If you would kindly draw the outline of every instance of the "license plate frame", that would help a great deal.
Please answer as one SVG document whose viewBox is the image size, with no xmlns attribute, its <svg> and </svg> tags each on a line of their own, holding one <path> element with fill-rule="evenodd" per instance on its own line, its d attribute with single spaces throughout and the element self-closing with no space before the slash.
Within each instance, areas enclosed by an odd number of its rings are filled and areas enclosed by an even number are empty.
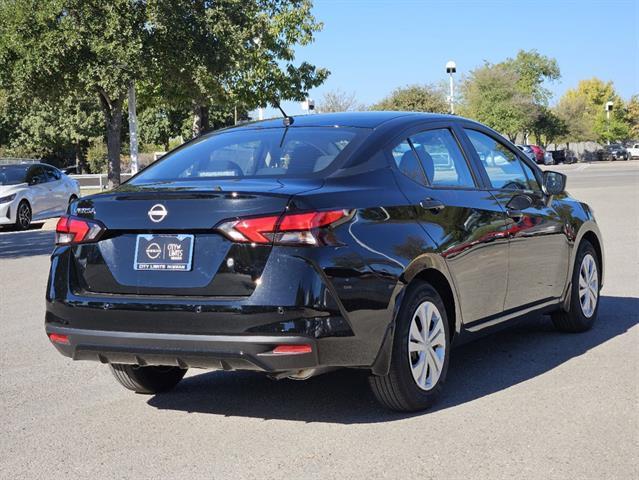
<svg viewBox="0 0 639 480">
<path fill-rule="evenodd" d="M 194 235 L 190 234 L 137 234 L 133 266 L 135 271 L 178 272 L 187 272 L 192 270 L 194 243 Z"/>
</svg>

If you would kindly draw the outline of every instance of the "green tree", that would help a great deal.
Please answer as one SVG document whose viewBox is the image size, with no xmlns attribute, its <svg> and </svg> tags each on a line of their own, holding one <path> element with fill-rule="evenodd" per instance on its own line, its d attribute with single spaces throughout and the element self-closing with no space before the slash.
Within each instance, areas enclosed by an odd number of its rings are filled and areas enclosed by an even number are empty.
<svg viewBox="0 0 639 480">
<path fill-rule="evenodd" d="M 534 50 L 527 51 L 521 50 L 517 53 L 516 58 L 508 59 L 502 64 L 507 68 L 511 69 L 518 75 L 517 86 L 521 93 L 532 96 L 533 101 L 536 105 L 543 106 L 547 105 L 552 93 L 543 86 L 545 82 L 559 79 L 561 76 L 560 69 L 556 59 L 545 56 Z"/>
<path fill-rule="evenodd" d="M 426 85 L 411 85 L 394 90 L 390 95 L 371 107 L 372 110 L 408 111 L 441 113 L 447 113 L 449 109 L 445 94 L 442 89 L 432 85 L 424 84 Z"/>
<path fill-rule="evenodd" d="M 190 112 L 187 110 L 180 110 L 172 109 L 162 105 L 148 105 L 140 110 L 138 118 L 140 137 L 143 145 L 154 145 L 161 146 L 165 151 L 169 151 L 169 144 L 171 139 L 181 135 L 183 136 L 185 132 L 184 125 L 190 117 Z"/>
<path fill-rule="evenodd" d="M 546 107 L 541 107 L 539 113 L 532 126 L 531 130 L 535 137 L 536 143 L 545 147 L 549 143 L 554 143 L 554 140 L 565 135 L 568 131 L 568 127 L 565 121 L 554 112 Z"/>
<path fill-rule="evenodd" d="M 1 2 L 0 7 L 0 62 L 5 66 L 0 73 L 0 84 L 5 86 L 21 99 L 40 98 L 47 101 L 91 94 L 96 97 L 101 107 L 106 133 L 109 163 L 109 181 L 112 186 L 120 183 L 120 168 L 121 132 L 123 120 L 123 108 L 129 85 L 134 81 L 146 75 L 148 63 L 152 56 L 147 54 L 151 30 L 146 17 L 146 1 L 111 0 L 107 2 L 95 0 L 15 0 Z"/>
<path fill-rule="evenodd" d="M 13 103 L 15 124 L 10 135 L 9 146 L 17 156 L 32 156 L 54 160 L 61 164 L 73 161 L 80 166 L 81 171 L 86 169 L 86 151 L 92 138 L 101 135 L 103 131 L 102 116 L 99 108 L 93 97 L 86 95 L 81 97 L 71 96 L 63 97 L 57 100 L 36 98 L 27 103 L 21 104 Z"/>
<path fill-rule="evenodd" d="M 580 96 L 564 95 L 560 100 L 555 109 L 555 112 L 558 118 L 563 121 L 566 127 L 564 134 L 559 136 L 559 139 L 569 142 L 578 142 L 590 140 L 594 139 L 593 125 L 588 113 L 588 107 L 586 98 Z"/>
<path fill-rule="evenodd" d="M 171 102 L 171 107 L 179 109 L 187 108 L 193 111 L 193 136 L 199 135 L 211 125 L 211 107 L 215 106 L 216 112 L 233 112 L 235 105 L 244 110 L 275 103 L 280 100 L 304 100 L 309 89 L 322 83 L 330 72 L 305 62 L 294 66 L 294 46 L 307 44 L 313 41 L 313 36 L 322 26 L 311 13 L 311 0 L 222 0 L 215 2 L 195 2 L 191 0 L 156 0 L 151 15 L 156 34 L 152 38 L 159 58 L 153 76 L 160 79 L 159 93 Z"/>
<path fill-rule="evenodd" d="M 580 81 L 575 89 L 568 90 L 561 99 L 560 103 L 567 102 L 580 106 L 581 110 L 576 121 L 583 122 L 590 135 L 589 138 L 582 138 L 585 140 L 610 141 L 623 140 L 629 137 L 630 126 L 626 114 L 625 103 L 615 90 L 612 82 L 605 82 L 597 78 Z M 607 102 L 613 102 L 613 108 L 609 120 L 604 108 Z"/>
<path fill-rule="evenodd" d="M 132 84 L 166 100 L 170 109 L 189 109 L 195 112 L 196 134 L 208 127 L 208 110 L 211 105 L 222 106 L 223 111 L 235 105 L 261 105 L 281 99 L 302 99 L 308 89 L 322 82 L 329 72 L 304 62 L 298 66 L 293 65 L 294 45 L 309 43 L 320 26 L 310 13 L 310 0 L 221 0 L 214 2 L 202 0 L 41 0 L 4 0 L 0 5 L 0 86 L 10 92 L 10 97 L 26 101 L 36 98 L 46 101 L 90 94 L 99 102 L 105 126 L 109 164 L 108 173 L 110 186 L 119 184 L 123 118 L 128 90 Z"/>
<path fill-rule="evenodd" d="M 461 114 L 483 123 L 508 136 L 511 141 L 515 141 L 516 136 L 520 132 L 529 130 L 537 116 L 537 111 L 531 94 L 522 93 L 518 85 L 520 78 L 519 74 L 509 67 L 503 64 L 494 65 L 488 63 L 470 72 L 461 85 L 462 103 Z"/>
</svg>

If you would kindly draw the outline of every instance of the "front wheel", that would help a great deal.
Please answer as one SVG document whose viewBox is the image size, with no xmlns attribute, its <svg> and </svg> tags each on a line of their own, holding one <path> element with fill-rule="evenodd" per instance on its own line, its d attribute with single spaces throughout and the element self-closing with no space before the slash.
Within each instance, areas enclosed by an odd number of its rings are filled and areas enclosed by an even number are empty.
<svg viewBox="0 0 639 480">
<path fill-rule="evenodd" d="M 25 199 L 19 203 L 16 214 L 16 227 L 21 230 L 25 230 L 29 228 L 32 220 L 32 212 L 31 208 L 29 204 Z"/>
<path fill-rule="evenodd" d="M 370 376 L 370 385 L 378 401 L 387 408 L 398 411 L 416 411 L 425 409 L 431 406 L 443 387 L 447 371 L 450 353 L 450 336 L 446 312 L 442 299 L 434 288 L 429 283 L 421 282 L 412 287 L 398 316 L 393 343 L 390 369 L 386 376 Z"/>
<path fill-rule="evenodd" d="M 149 394 L 153 394 L 170 390 L 175 387 L 184 376 L 187 370 L 171 366 L 145 366 L 118 364 L 111 364 L 110 368 L 117 381 L 124 387 L 137 393 Z"/>
<path fill-rule="evenodd" d="M 558 330 L 566 332 L 583 332 L 590 329 L 597 317 L 600 297 L 600 279 L 598 255 L 590 242 L 584 240 L 579 248 L 573 271 L 569 311 L 560 311 L 553 313 L 552 318 L 554 324 Z"/>
</svg>

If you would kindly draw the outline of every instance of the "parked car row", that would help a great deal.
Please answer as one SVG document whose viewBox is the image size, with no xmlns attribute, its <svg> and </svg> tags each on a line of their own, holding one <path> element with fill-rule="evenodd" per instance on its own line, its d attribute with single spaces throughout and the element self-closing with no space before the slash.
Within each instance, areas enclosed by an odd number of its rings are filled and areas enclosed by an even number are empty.
<svg viewBox="0 0 639 480">
<path fill-rule="evenodd" d="M 530 144 L 532 145 L 517 145 L 518 148 L 523 152 L 532 160 L 536 162 L 537 164 L 552 165 L 555 163 L 552 153 L 546 151 L 540 146 Z"/>
<path fill-rule="evenodd" d="M 27 229 L 33 220 L 42 220 L 59 216 L 65 213 L 69 203 L 80 197 L 80 187 L 78 182 L 52 166 L 39 163 L 13 164 L 0 165 L 0 226 L 12 225 L 20 229 Z"/>
</svg>

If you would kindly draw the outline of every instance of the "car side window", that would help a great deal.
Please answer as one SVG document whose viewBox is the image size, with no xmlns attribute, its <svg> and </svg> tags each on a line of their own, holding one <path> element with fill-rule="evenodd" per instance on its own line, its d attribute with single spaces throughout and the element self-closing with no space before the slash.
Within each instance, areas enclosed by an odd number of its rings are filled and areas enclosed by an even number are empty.
<svg viewBox="0 0 639 480">
<path fill-rule="evenodd" d="M 431 185 L 436 186 L 469 187 L 476 187 L 468 165 L 455 138 L 448 128 L 424 131 L 409 138 L 418 154 L 427 177 Z"/>
<path fill-rule="evenodd" d="M 29 184 L 39 184 L 44 183 L 48 181 L 43 167 L 39 166 L 31 168 L 27 176 L 27 180 Z"/>
<path fill-rule="evenodd" d="M 426 177 L 423 169 L 409 141 L 405 140 L 392 149 L 391 153 L 396 164 L 399 169 L 404 175 L 423 185 L 427 185 Z"/>
<path fill-rule="evenodd" d="M 528 190 L 541 191 L 541 187 L 536 177 L 532 168 L 527 164 L 523 161 L 520 160 L 521 165 L 524 170 L 527 177 Z"/>
<path fill-rule="evenodd" d="M 53 182 L 51 181 L 56 181 L 60 179 L 61 178 L 61 174 L 60 173 L 57 169 L 50 167 L 44 167 L 46 174 L 47 180 Z"/>
<path fill-rule="evenodd" d="M 492 187 L 496 189 L 513 190 L 530 190 L 529 180 L 525 173 L 521 162 L 515 153 L 503 144 L 495 139 L 485 134 L 475 130 L 469 129 L 464 129 L 477 153 L 486 172 L 490 180 Z"/>
</svg>

